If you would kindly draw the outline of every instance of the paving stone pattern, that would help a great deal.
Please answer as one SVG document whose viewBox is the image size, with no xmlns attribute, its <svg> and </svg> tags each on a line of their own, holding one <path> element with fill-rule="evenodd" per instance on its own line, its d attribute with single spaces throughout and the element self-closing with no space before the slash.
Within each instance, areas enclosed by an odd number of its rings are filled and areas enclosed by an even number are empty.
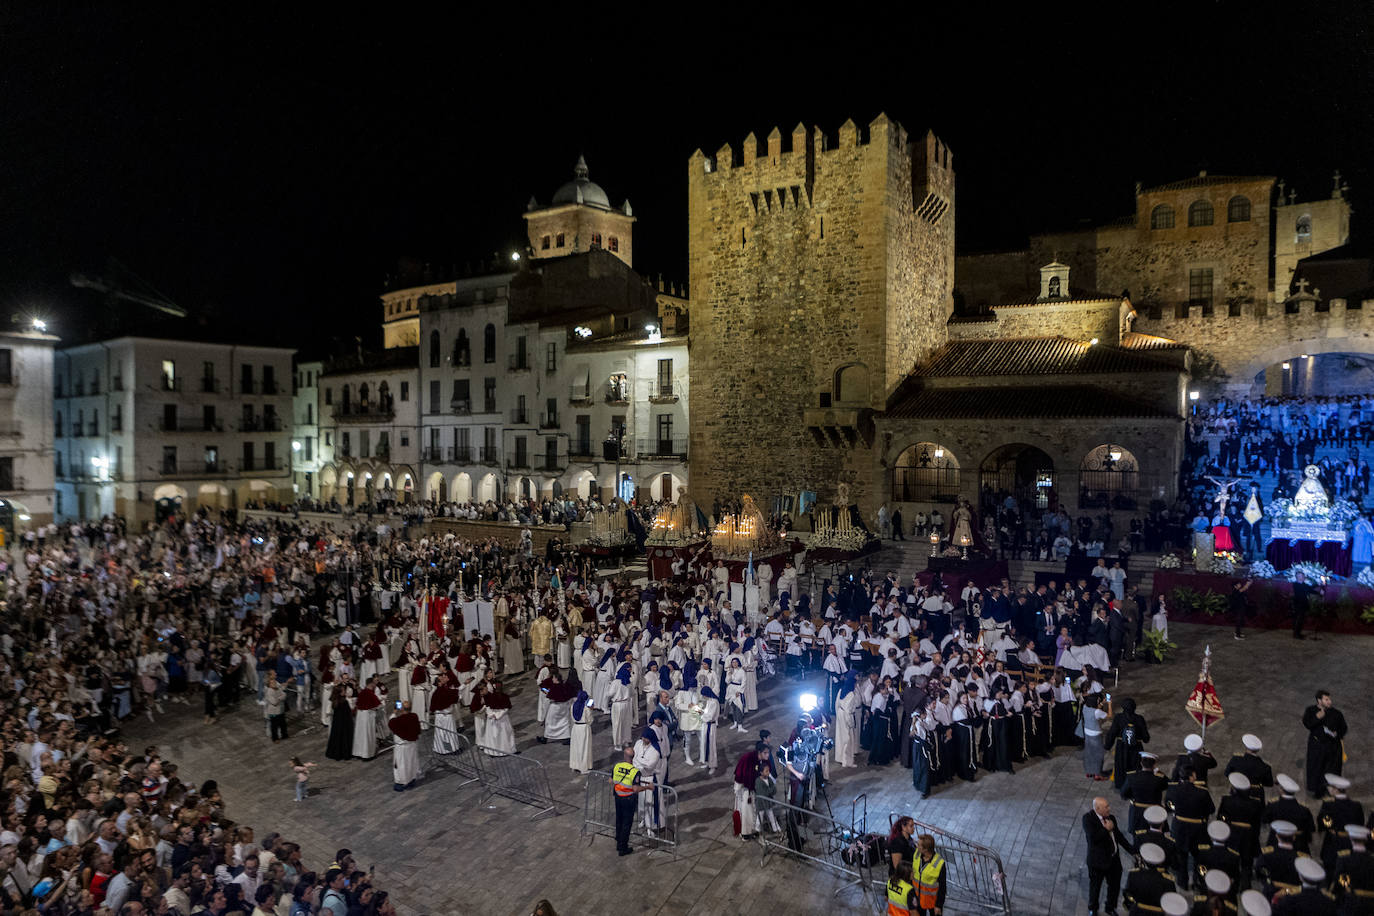
<svg viewBox="0 0 1374 916">
<path fill-rule="evenodd" d="M 732 766 L 762 726 L 786 736 L 802 685 L 777 678 L 760 689 L 761 709 L 750 717 L 748 736 L 724 728 L 720 734 L 720 773 L 709 779 L 701 769 L 686 771 L 679 754 L 670 775 L 679 790 L 683 843 L 676 856 L 644 851 L 618 859 L 611 838 L 580 838 L 583 779 L 568 768 L 566 746 L 536 744 L 532 674 L 514 680 L 515 724 L 520 751 L 546 765 L 555 797 L 567 803 L 560 816 L 531 822 L 533 808 L 498 798 L 481 805 L 479 787 L 455 788 L 463 780 L 443 772 L 404 794 L 392 792 L 389 752 L 372 761 L 330 762 L 323 754 L 327 736 L 316 714 L 293 720 L 290 740 L 273 746 L 251 699 L 213 725 L 202 725 L 197 706 L 172 708 L 155 726 L 140 718 L 126 730 L 133 745 L 152 740 L 193 780 L 218 779 L 232 819 L 254 826 L 260 836 L 275 830 L 302 844 L 307 864 L 323 866 L 340 846 L 351 847 L 363 868 L 376 864 L 379 884 L 393 893 L 400 914 L 528 914 L 539 897 L 548 897 L 562 915 L 877 912 L 877 901 L 848 889 L 835 896 L 836 877 L 776 855 L 761 866 L 758 846 L 731 837 Z M 1114 697 L 1135 696 L 1151 727 L 1153 751 L 1174 754 L 1192 727 L 1182 708 L 1197 673 L 1205 639 L 1212 642 L 1216 685 L 1229 716 L 1209 731 L 1207 745 L 1224 764 L 1247 730 L 1262 736 L 1268 762 L 1301 781 L 1306 737 L 1298 719 L 1316 687 L 1330 688 L 1352 727 L 1347 746 L 1353 798 L 1374 800 L 1369 761 L 1371 713 L 1366 699 L 1374 692 L 1374 638 L 1345 636 L 1298 643 L 1282 632 L 1256 632 L 1242 643 L 1218 627 L 1175 625 L 1170 632 L 1181 647 L 1177 658 L 1159 667 L 1128 662 Z M 1053 759 L 1018 766 L 1015 774 L 982 774 L 975 783 L 946 784 L 923 802 L 911 790 L 909 771 L 899 767 L 836 769 L 829 797 L 842 818 L 856 795 L 867 793 L 870 829 L 882 829 L 892 812 L 906 813 L 999 851 L 1009 877 L 1015 914 L 1085 914 L 1087 879 L 1079 818 L 1105 785 L 1084 779 L 1078 753 L 1062 748 Z M 318 761 L 308 802 L 294 804 L 289 756 Z M 594 730 L 599 768 L 611 765 L 609 722 L 603 719 Z M 1108 791 L 1118 813 L 1125 803 Z"/>
</svg>

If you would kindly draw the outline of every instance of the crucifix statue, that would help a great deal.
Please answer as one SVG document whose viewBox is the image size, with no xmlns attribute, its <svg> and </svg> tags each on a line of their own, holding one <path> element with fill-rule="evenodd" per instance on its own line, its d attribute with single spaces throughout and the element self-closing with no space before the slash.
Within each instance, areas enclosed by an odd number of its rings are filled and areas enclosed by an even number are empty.
<svg viewBox="0 0 1374 916">
<path fill-rule="evenodd" d="M 1241 479 L 1225 480 L 1219 480 L 1208 475 L 1205 479 L 1214 483 L 1219 488 L 1214 500 L 1218 505 L 1220 514 L 1225 516 L 1226 510 L 1226 506 L 1231 498 L 1229 492 L 1232 487 L 1239 483 Z"/>
</svg>

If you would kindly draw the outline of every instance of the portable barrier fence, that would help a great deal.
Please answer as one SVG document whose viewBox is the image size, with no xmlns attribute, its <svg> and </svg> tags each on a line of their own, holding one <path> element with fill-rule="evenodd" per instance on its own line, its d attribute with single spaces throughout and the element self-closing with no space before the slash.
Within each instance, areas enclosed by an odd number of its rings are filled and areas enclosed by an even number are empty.
<svg viewBox="0 0 1374 916">
<path fill-rule="evenodd" d="M 535 819 L 558 815 L 557 804 L 552 795 L 547 773 L 541 763 L 530 757 L 509 754 L 478 745 L 472 755 L 483 790 L 482 803 L 497 795 L 537 808 L 530 818 Z"/>
<path fill-rule="evenodd" d="M 933 825 L 915 820 L 916 834 L 930 834 L 934 839 L 937 853 L 945 860 L 947 912 L 956 907 L 958 912 L 983 913 L 1007 916 L 1011 914 L 1010 894 L 1004 869 L 999 855 L 995 850 L 945 831 Z M 889 819 L 891 823 L 900 815 L 893 813 Z"/>
<path fill-rule="evenodd" d="M 846 881 L 833 893 L 838 894 L 850 888 L 858 888 L 866 897 L 875 883 L 873 866 L 882 862 L 876 848 L 865 844 L 866 801 L 861 797 L 851 806 L 849 822 L 834 816 L 776 801 L 760 803 L 758 810 L 761 863 L 766 864 L 771 855 L 798 858 L 834 873 Z M 883 881 L 887 871 L 883 868 Z"/>
<path fill-rule="evenodd" d="M 660 786 L 657 790 L 640 794 L 630 834 L 630 843 L 671 851 L 675 850 L 679 844 L 677 791 L 670 786 Z M 594 838 L 598 835 L 614 838 L 616 822 L 614 795 L 611 773 L 593 770 L 586 775 L 581 836 Z M 646 811 L 654 805 L 657 800 L 656 826 L 649 825 L 653 815 L 646 816 Z"/>
<path fill-rule="evenodd" d="M 481 765 L 470 741 L 460 733 L 436 726 L 422 734 L 420 740 L 421 775 L 422 779 L 439 770 L 447 770 L 455 773 L 464 780 L 453 788 L 460 788 L 482 780 Z"/>
</svg>

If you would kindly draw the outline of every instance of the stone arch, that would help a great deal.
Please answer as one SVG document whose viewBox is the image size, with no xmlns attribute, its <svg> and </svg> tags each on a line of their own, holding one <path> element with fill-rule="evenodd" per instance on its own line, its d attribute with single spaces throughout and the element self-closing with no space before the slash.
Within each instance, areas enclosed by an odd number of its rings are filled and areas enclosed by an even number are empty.
<svg viewBox="0 0 1374 916">
<path fill-rule="evenodd" d="M 474 496 L 474 502 L 484 503 L 489 501 L 498 502 L 501 496 L 501 484 L 496 474 L 488 473 L 481 477 L 476 486 Z"/>
<path fill-rule="evenodd" d="M 1148 499 L 1148 494 L 1142 492 L 1141 467 L 1139 460 L 1133 452 L 1121 444 L 1110 442 L 1096 446 L 1085 453 L 1079 464 L 1079 509 L 1112 509 L 1130 511 L 1137 509 L 1142 501 Z"/>
<path fill-rule="evenodd" d="M 404 504 L 410 504 L 413 500 L 414 484 L 414 476 L 409 472 L 401 472 L 400 477 L 401 485 L 399 489 L 400 495 L 399 500 Z"/>
<path fill-rule="evenodd" d="M 471 475 L 467 472 L 460 472 L 454 477 L 451 488 L 452 502 L 465 503 L 472 501 L 473 483 Z"/>
<path fill-rule="evenodd" d="M 1285 361 L 1296 364 L 1303 359 L 1304 354 L 1311 356 L 1344 353 L 1374 356 L 1374 337 L 1349 336 L 1336 338 L 1318 337 L 1307 339 L 1290 339 L 1256 352 L 1242 365 L 1233 371 L 1231 387 L 1247 388 L 1256 394 L 1264 391 L 1261 373 L 1272 367 L 1279 367 Z"/>
<path fill-rule="evenodd" d="M 447 489 L 445 480 L 443 474 L 437 471 L 430 474 L 427 480 L 425 490 L 425 499 L 429 501 L 443 502 L 447 501 Z"/>
<path fill-rule="evenodd" d="M 207 483 L 199 485 L 197 495 L 197 507 L 218 508 L 222 509 L 231 507 L 231 492 L 227 486 L 221 483 Z"/>
<path fill-rule="evenodd" d="M 868 369 L 864 364 L 855 362 L 841 366 L 835 370 L 833 382 L 833 401 L 836 405 L 845 404 L 867 404 L 870 398 Z"/>
<path fill-rule="evenodd" d="M 188 496 L 187 490 L 182 487 L 175 484 L 162 484 L 155 488 L 153 492 L 153 497 L 154 501 L 165 499 L 184 501 Z"/>
<path fill-rule="evenodd" d="M 908 446 L 899 453 L 892 467 L 892 499 L 897 502 L 930 502 L 955 503 L 961 491 L 961 473 L 960 462 L 952 450 L 940 443 L 921 441 Z"/>
<path fill-rule="evenodd" d="M 979 463 L 979 485 L 980 501 L 986 506 L 989 495 L 996 501 L 1010 495 L 1023 505 L 1042 510 L 1058 508 L 1058 496 L 1055 490 L 1055 468 L 1053 460 L 1043 448 L 1023 442 L 1005 443 L 994 449 Z"/>
<path fill-rule="evenodd" d="M 538 485 L 532 478 L 525 476 L 521 476 L 517 482 L 517 495 L 519 499 L 535 499 L 539 494 L 539 489 Z"/>
<path fill-rule="evenodd" d="M 599 494 L 595 475 L 589 470 L 582 470 L 575 475 L 573 479 L 572 490 L 577 498 L 588 499 Z"/>
<path fill-rule="evenodd" d="M 331 465 L 327 465 L 320 471 L 320 484 L 319 495 L 321 502 L 327 503 L 335 497 L 338 481 L 338 474 L 336 468 Z"/>
<path fill-rule="evenodd" d="M 686 480 L 670 472 L 661 472 L 653 475 L 650 485 L 650 498 L 655 501 L 666 500 L 670 502 L 676 502 L 677 498 L 678 487 L 685 486 Z"/>
</svg>

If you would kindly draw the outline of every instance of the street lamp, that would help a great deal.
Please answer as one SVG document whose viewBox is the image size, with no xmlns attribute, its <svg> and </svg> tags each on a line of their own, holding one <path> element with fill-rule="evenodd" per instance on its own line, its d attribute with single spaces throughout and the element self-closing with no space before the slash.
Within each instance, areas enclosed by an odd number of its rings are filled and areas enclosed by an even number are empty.
<svg viewBox="0 0 1374 916">
<path fill-rule="evenodd" d="M 302 443 L 298 440 L 293 440 L 291 444 L 292 450 L 296 452 L 301 451 L 302 447 Z"/>
<path fill-rule="evenodd" d="M 1195 390 L 1191 390 L 1188 395 L 1189 399 L 1192 403 L 1192 412 L 1195 416 L 1196 410 L 1196 403 L 1199 397 L 1199 392 Z"/>
<path fill-rule="evenodd" d="M 33 329 L 39 332 L 44 332 L 47 328 L 47 324 L 45 320 L 34 317 L 31 323 Z"/>
</svg>

